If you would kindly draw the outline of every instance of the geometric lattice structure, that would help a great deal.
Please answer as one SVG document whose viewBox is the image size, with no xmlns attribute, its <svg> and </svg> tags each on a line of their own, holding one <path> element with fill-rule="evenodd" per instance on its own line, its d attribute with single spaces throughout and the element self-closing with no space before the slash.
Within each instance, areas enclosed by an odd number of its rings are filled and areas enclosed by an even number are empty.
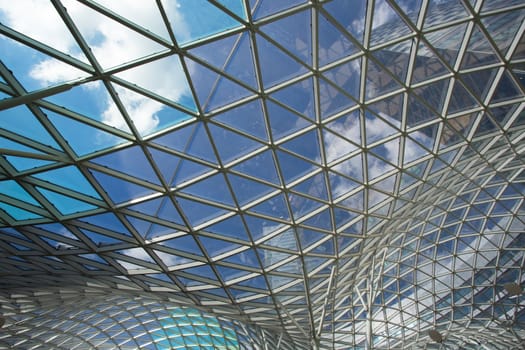
<svg viewBox="0 0 525 350">
<path fill-rule="evenodd" d="M 183 0 L 130 1 L 90 0 L 0 0 L 0 312 L 5 323 L 0 331 L 0 347 L 36 349 L 159 349 L 174 348 L 239 349 L 520 349 L 525 341 L 524 269 L 525 249 L 525 5 L 522 0 Z"/>
</svg>

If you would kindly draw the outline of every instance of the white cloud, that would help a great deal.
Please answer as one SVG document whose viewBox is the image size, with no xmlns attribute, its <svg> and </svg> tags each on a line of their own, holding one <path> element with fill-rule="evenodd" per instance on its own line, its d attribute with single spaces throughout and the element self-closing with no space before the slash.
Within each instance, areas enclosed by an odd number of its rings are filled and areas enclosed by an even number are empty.
<svg viewBox="0 0 525 350">
<path fill-rule="evenodd" d="M 61 51 L 70 52 L 71 46 L 74 45 L 74 40 L 51 3 L 50 1 L 32 0 L 19 1 L 5 0 L 0 0 L 0 12 L 3 22 L 14 29 L 28 36 L 33 38 Z"/>
<path fill-rule="evenodd" d="M 82 77 L 87 75 L 86 74 L 73 67 L 56 60 L 52 59 L 46 59 L 48 60 L 41 61 L 34 65 L 29 72 L 29 76 L 34 79 L 40 82 L 41 86 L 47 86 L 61 82 L 68 81 Z"/>
<path fill-rule="evenodd" d="M 104 68 L 121 65 L 125 63 L 151 54 L 163 49 L 157 44 L 110 19 L 98 14 L 87 7 L 71 0 L 62 0 L 64 5 L 80 31 L 90 46 L 91 50 Z M 83 58 L 74 39 L 50 2 L 35 0 L 20 1 L 0 0 L 0 14 L 3 22 L 14 29 L 79 59 Z M 121 76 L 133 83 L 146 88 L 175 101 L 189 92 L 179 67 L 173 67 L 173 60 L 169 61 L 164 60 L 160 63 L 154 62 L 137 69 L 124 72 Z M 154 130 L 159 123 L 157 113 L 163 109 L 163 105 L 140 95 L 125 90 L 121 88 L 117 88 L 121 100 L 139 132 L 144 133 Z M 143 1 L 126 2 L 125 6 L 112 1 L 103 0 L 102 4 L 124 16 L 138 22 L 142 26 L 161 35 L 166 35 L 167 31 L 161 18 L 158 9 L 149 2 Z M 47 59 L 34 64 L 27 74 L 43 86 L 47 86 L 79 78 L 82 72 L 54 59 Z M 109 96 L 101 91 L 103 84 L 91 84 L 85 88 L 106 98 L 101 114 L 103 123 L 126 130 L 125 122 Z M 185 40 L 189 35 L 188 27 L 175 0 L 164 0 L 163 2 L 176 34 Z"/>
<path fill-rule="evenodd" d="M 384 1 L 378 1 L 380 2 L 376 2 L 376 5 L 374 9 L 373 17 L 372 28 L 376 28 L 386 23 L 391 19 L 393 12 L 393 11 L 388 4 Z"/>
</svg>

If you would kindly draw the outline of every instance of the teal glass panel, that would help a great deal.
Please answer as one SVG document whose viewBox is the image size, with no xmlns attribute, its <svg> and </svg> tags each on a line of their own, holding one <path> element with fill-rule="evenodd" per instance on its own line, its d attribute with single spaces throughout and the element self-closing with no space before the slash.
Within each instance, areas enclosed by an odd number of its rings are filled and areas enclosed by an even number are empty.
<svg viewBox="0 0 525 350">
<path fill-rule="evenodd" d="M 89 182 L 79 170 L 74 166 L 69 166 L 39 173 L 34 175 L 36 177 L 49 182 L 53 184 L 57 184 L 71 190 L 79 192 L 95 198 L 100 198 L 99 194 L 96 191 Z"/>
<path fill-rule="evenodd" d="M 41 188 L 37 188 L 62 214 L 66 215 L 89 210 L 96 209 L 97 207 L 88 203 L 48 190 Z"/>
<path fill-rule="evenodd" d="M 222 32 L 241 26 L 239 22 L 210 2 L 202 0 L 181 0 L 183 1 L 173 2 L 163 1 L 172 29 L 179 44 L 183 45 Z M 239 0 L 223 0 L 222 5 L 226 7 L 240 17 L 245 18 L 243 1 Z"/>
</svg>

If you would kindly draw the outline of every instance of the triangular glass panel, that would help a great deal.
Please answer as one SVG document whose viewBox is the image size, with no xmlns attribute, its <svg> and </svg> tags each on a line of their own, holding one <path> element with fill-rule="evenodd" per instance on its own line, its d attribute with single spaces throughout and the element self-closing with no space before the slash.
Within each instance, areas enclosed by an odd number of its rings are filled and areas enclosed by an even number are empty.
<svg viewBox="0 0 525 350">
<path fill-rule="evenodd" d="M 386 94 L 395 90 L 400 90 L 403 88 L 397 80 L 386 70 L 382 67 L 378 65 L 374 60 L 368 59 L 367 72 L 366 99 L 372 99 Z"/>
<path fill-rule="evenodd" d="M 336 227 L 338 231 L 358 216 L 358 214 L 351 211 L 350 210 L 337 207 L 333 207 L 333 213 Z"/>
<path fill-rule="evenodd" d="M 269 101 L 267 103 L 267 114 L 269 119 L 271 132 L 273 137 L 273 140 L 276 141 L 283 137 L 291 134 L 296 131 L 300 130 L 312 124 L 307 120 L 292 112 L 273 102 Z"/>
<path fill-rule="evenodd" d="M 359 50 L 353 42 L 347 37 L 348 33 L 343 33 L 320 12 L 317 18 L 317 25 L 318 35 L 317 39 L 318 43 L 318 63 L 320 67 L 343 58 L 348 57 L 358 52 Z"/>
<path fill-rule="evenodd" d="M 477 107 L 479 104 L 457 79 L 454 83 L 454 88 L 453 88 L 451 96 L 447 110 L 447 114 L 452 114 L 456 113 Z"/>
<path fill-rule="evenodd" d="M 256 100 L 214 116 L 213 122 L 218 122 L 227 126 L 246 133 L 259 139 L 267 141 L 268 139 L 268 134 L 260 100 Z"/>
<path fill-rule="evenodd" d="M 266 218 L 262 218 L 251 215 L 245 214 L 243 215 L 250 234 L 253 240 L 257 241 L 263 237 L 283 227 L 284 225 L 283 223 L 270 220 Z"/>
<path fill-rule="evenodd" d="M 203 224 L 209 220 L 216 217 L 226 213 L 227 211 L 223 209 L 192 200 L 187 199 L 179 197 L 178 196 L 177 201 L 180 205 L 186 217 L 189 221 L 192 226 L 195 227 Z"/>
<path fill-rule="evenodd" d="M 339 163 L 331 168 L 332 170 L 350 178 L 356 181 L 363 182 L 363 168 L 364 164 L 361 152 L 355 156 L 351 157 L 351 158 Z M 332 188 L 332 192 L 334 189 L 334 185 L 331 178 Z M 332 173 L 329 174 L 332 175 Z"/>
<path fill-rule="evenodd" d="M 167 14 L 178 44 L 185 45 L 191 42 L 209 37 L 241 26 L 241 23 L 215 5 L 205 0 L 197 0 L 193 1 L 186 1 L 179 3 L 173 3 L 164 1 Z M 244 11 L 244 4 L 239 0 L 223 1 L 223 4 L 237 15 L 242 14 L 241 18 L 245 18 Z"/>
<path fill-rule="evenodd" d="M 216 148 L 222 163 L 222 164 L 226 164 L 236 159 L 241 157 L 250 152 L 254 151 L 255 149 L 264 147 L 264 145 L 258 142 L 234 132 L 233 132 L 221 127 L 209 124 L 209 128 L 212 140 Z M 235 148 L 231 146 L 235 144 Z"/>
<path fill-rule="evenodd" d="M 403 153 L 403 166 L 409 163 L 425 156 L 429 153 L 429 150 L 422 147 L 420 143 L 421 137 L 421 129 L 416 131 L 409 134 L 409 136 L 405 137 L 405 141 Z M 432 146 L 432 144 L 429 145 Z"/>
<path fill-rule="evenodd" d="M 188 59 L 184 62 L 186 62 L 188 69 L 191 73 L 191 79 L 192 85 L 195 91 L 201 107 L 204 112 L 209 112 L 217 108 L 238 100 L 248 96 L 252 93 L 240 85 L 227 78 L 192 60 Z"/>
<path fill-rule="evenodd" d="M 0 193 L 2 194 L 33 205 L 37 206 L 41 206 L 35 199 L 32 195 L 31 195 L 20 185 L 14 180 L 7 180 L 3 181 L 0 181 L 1 187 L 2 189 Z"/>
<path fill-rule="evenodd" d="M 266 35 L 274 40 L 286 50 L 301 60 L 308 66 L 312 65 L 312 35 L 311 30 L 305 30 L 305 28 L 310 28 L 312 15 L 309 10 L 305 10 L 286 16 L 262 26 L 260 28 Z"/>
<path fill-rule="evenodd" d="M 111 213 L 103 213 L 105 214 L 100 214 L 84 217 L 80 220 L 93 225 L 98 226 L 102 229 L 109 230 L 128 236 L 131 236 L 128 230 L 122 223 L 118 218 L 118 217 Z"/>
<path fill-rule="evenodd" d="M 304 263 L 307 275 L 309 275 L 319 268 L 323 264 L 329 259 L 327 258 L 322 258 L 318 256 L 304 256 Z M 328 254 L 333 255 L 333 244 L 332 240 L 327 240 L 313 250 L 314 253 L 318 249 L 325 253 L 320 254 Z"/>
<path fill-rule="evenodd" d="M 477 128 L 473 136 L 474 138 L 483 135 L 490 133 L 492 133 L 499 130 L 497 123 L 494 122 L 487 113 L 484 113 L 480 121 L 477 126 Z"/>
<path fill-rule="evenodd" d="M 292 254 L 262 248 L 258 247 L 257 252 L 261 258 L 264 268 L 267 269 L 277 264 L 281 264 L 282 261 L 292 256 Z M 283 242 L 282 248 L 287 249 L 291 246 L 296 246 L 296 242 L 295 239 L 292 241 Z M 289 273 L 293 273 L 298 271 L 298 266 L 294 266 L 293 259 L 291 263 L 290 261 L 286 266 L 290 266 Z M 273 286 L 271 282 L 272 288 Z M 271 280 L 271 278 L 268 279 Z"/>
<path fill-rule="evenodd" d="M 15 220 L 26 220 L 42 218 L 43 217 L 37 214 L 6 203 L 0 201 L 0 210 L 4 211 L 6 213 L 12 218 Z"/>
<path fill-rule="evenodd" d="M 292 190 L 306 194 L 320 199 L 321 200 L 328 201 L 328 196 L 324 173 L 319 173 L 307 179 L 302 181 L 298 184 L 293 187 L 292 186 Z"/>
<path fill-rule="evenodd" d="M 440 150 L 457 144 L 465 140 L 452 128 L 447 124 L 444 124 L 442 131 L 441 137 L 439 141 L 439 144 Z"/>
<path fill-rule="evenodd" d="M 279 193 L 279 194 L 270 198 L 255 206 L 250 208 L 250 212 L 252 212 L 270 216 L 280 219 L 289 220 L 290 216 L 287 205 L 286 198 L 283 193 Z"/>
<path fill-rule="evenodd" d="M 25 106 L 19 106 L 0 111 L 0 128 L 22 136 L 26 138 L 60 150 L 61 149 L 49 133 L 39 121 L 37 117 Z"/>
<path fill-rule="evenodd" d="M 168 57 L 157 60 L 125 70 L 114 75 L 162 97 L 170 100 L 193 111 L 196 111 L 196 106 L 192 96 L 188 82 L 179 58 L 176 54 Z M 152 75 L 158 79 L 151 79 Z"/>
<path fill-rule="evenodd" d="M 460 77 L 461 80 L 465 85 L 480 101 L 484 101 L 497 75 L 498 69 L 494 68 L 495 69 L 487 69 L 461 74 Z"/>
<path fill-rule="evenodd" d="M 415 47 L 413 39 L 409 39 L 400 43 L 394 44 L 373 52 L 373 56 L 385 67 L 384 71 L 387 71 L 395 77 L 402 83 L 404 83 L 406 79 L 407 73 L 410 54 L 413 46 Z"/>
<path fill-rule="evenodd" d="M 101 246 L 115 244 L 122 243 L 122 241 L 113 237 L 107 236 L 101 233 L 96 232 L 84 229 L 80 229 L 80 231 L 96 244 L 97 246 Z"/>
<path fill-rule="evenodd" d="M 130 133 L 129 127 L 118 107 L 104 85 L 99 82 L 92 82 L 76 86 L 71 89 L 64 92 L 47 97 L 46 100 L 82 115 L 124 132 Z"/>
<path fill-rule="evenodd" d="M 213 280 L 217 280 L 217 277 L 211 266 L 207 265 L 202 265 L 197 267 L 187 268 L 184 271 L 184 273 L 188 273 L 192 275 L 196 280 L 200 278 L 205 278 Z"/>
<path fill-rule="evenodd" d="M 305 2 L 305 0 L 290 0 L 280 1 L 277 3 L 271 0 L 262 0 L 264 1 L 256 0 L 251 0 L 251 5 L 253 17 L 257 20 L 270 15 L 290 8 Z"/>
<path fill-rule="evenodd" d="M 25 146 L 19 143 L 15 142 L 3 137 L 0 137 L 0 148 L 3 148 L 7 150 L 13 150 L 18 151 L 27 152 L 27 156 L 24 157 L 10 156 L 4 153 L 3 156 L 17 171 L 23 171 L 33 169 L 42 166 L 46 166 L 54 163 L 53 161 L 49 161 L 40 159 L 39 160 L 40 156 L 46 156 L 47 154 L 40 151 L 36 149 Z M 34 154 L 35 158 L 29 157 L 30 154 Z M 2 173 L 2 177 L 6 177 L 5 174 Z"/>
<path fill-rule="evenodd" d="M 210 257 L 213 258 L 219 255 L 221 255 L 227 252 L 232 251 L 240 247 L 240 245 L 222 240 L 212 238 L 205 236 L 199 235 L 198 238 L 204 248 Z"/>
<path fill-rule="evenodd" d="M 382 175 L 395 168 L 393 165 L 378 157 L 369 153 L 367 154 L 368 166 L 367 173 L 368 177 L 368 181 L 369 181 Z M 398 160 L 396 155 L 396 159 L 390 159 L 397 163 Z M 382 152 L 381 148 L 375 151 L 381 153 Z"/>
<path fill-rule="evenodd" d="M 144 6 L 139 3 L 132 3 L 128 4 L 119 2 L 107 1 L 97 1 L 107 9 L 115 13 L 152 32 L 162 37 L 167 40 L 170 40 L 168 32 L 157 6 Z"/>
<path fill-rule="evenodd" d="M 70 81 L 77 80 L 88 77 L 89 74 L 75 67 L 11 39 L 6 36 L 2 36 L 0 43 L 0 50 L 4 53 L 1 60 L 28 92 L 50 87 Z M 67 42 L 69 31 L 63 38 L 64 44 L 53 47 L 65 50 L 69 54 L 75 52 L 75 59 L 80 59 L 86 61 L 82 53 L 74 40 Z M 40 30 L 36 29 L 31 30 L 33 37 L 37 37 Z M 54 29 L 60 31 L 59 27 L 63 22 L 58 20 Z M 90 67 L 77 61 L 76 63 L 90 70 Z M 13 23 L 15 28 L 19 26 L 17 23 Z M 11 22 L 3 16 L 2 19 Z M 38 16 L 32 16 L 37 21 Z M 1 94 L 0 96 L 7 97 L 7 95 Z M 5 6 L 2 10 L 8 10 Z"/>
<path fill-rule="evenodd" d="M 502 55 L 505 56 L 515 37 L 521 25 L 525 19 L 525 9 L 519 9 L 511 11 L 506 11 L 502 13 L 490 16 L 483 16 L 481 22 L 497 46 Z"/>
<path fill-rule="evenodd" d="M 208 161 L 215 163 L 217 162 L 213 149 L 210 142 L 208 134 L 203 122 L 198 122 L 176 130 L 170 133 L 156 139 L 153 142 L 173 149 L 180 152 Z"/>
<path fill-rule="evenodd" d="M 161 51 L 165 48 L 159 44 L 128 28 L 119 22 L 101 14 L 101 13 L 79 3 L 67 1 L 67 5 L 69 16 L 71 16 L 79 31 L 99 63 L 105 68 L 117 66 Z"/>
<path fill-rule="evenodd" d="M 338 25 L 348 31 L 359 43 L 363 43 L 363 37 L 365 29 L 365 22 L 367 6 L 365 2 L 358 0 L 336 0 L 323 4 L 324 9 L 339 22 Z"/>
<path fill-rule="evenodd" d="M 248 204 L 248 203 L 264 196 L 271 192 L 276 190 L 276 189 L 255 181 L 239 176 L 232 174 L 227 175 L 235 195 L 236 199 L 241 206 Z"/>
<path fill-rule="evenodd" d="M 400 137 L 399 137 L 376 146 L 370 149 L 370 153 L 379 157 L 380 157 L 386 161 L 396 165 L 400 163 L 400 147 L 401 143 L 400 141 Z M 380 164 L 369 158 L 368 161 L 368 166 L 369 176 L 373 176 L 381 174 L 381 170 L 376 168 Z M 386 168 L 380 168 L 386 170 Z"/>
<path fill-rule="evenodd" d="M 366 142 L 367 145 L 373 144 L 373 143 L 387 138 L 393 135 L 400 133 L 400 131 L 388 123 L 382 118 L 371 113 L 367 112 L 365 120 Z"/>
<path fill-rule="evenodd" d="M 180 251 L 185 253 L 194 254 L 198 256 L 203 256 L 202 252 L 195 240 L 191 235 L 187 235 L 176 238 L 159 242 L 158 244 L 165 247 Z"/>
<path fill-rule="evenodd" d="M 374 7 L 374 13 L 371 31 L 372 30 L 370 42 L 370 46 L 375 46 L 382 43 L 410 34 L 411 30 L 401 18 L 398 13 L 394 10 L 386 0 L 380 0 L 375 2 Z"/>
<path fill-rule="evenodd" d="M 149 162 L 142 149 L 136 146 L 126 148 L 92 159 L 92 162 L 99 164 L 127 175 L 136 177 L 152 183 L 160 184 L 160 181 L 149 164 Z M 145 166 L 136 166 L 139 164 L 143 165 Z"/>
<path fill-rule="evenodd" d="M 481 30 L 477 24 L 474 27 L 465 53 L 464 53 L 461 65 L 461 69 L 469 69 L 499 62 L 499 59 L 493 47 Z"/>
<path fill-rule="evenodd" d="M 271 94 L 271 97 L 291 108 L 298 113 L 312 120 L 315 120 L 315 112 L 314 83 L 313 78 L 309 78 L 282 88 Z"/>
<path fill-rule="evenodd" d="M 219 173 L 214 175 L 209 176 L 191 185 L 180 190 L 181 193 L 185 193 L 203 199 L 208 200 L 227 205 L 233 206 L 234 203 L 229 190 L 223 174 Z"/>
<path fill-rule="evenodd" d="M 32 12 L 28 14 L 27 8 L 16 6 L 6 6 L 2 9 L 3 15 L 3 24 L 32 38 L 43 43 L 48 46 L 75 57 L 81 57 L 85 62 L 85 59 L 80 48 L 78 47 L 74 38 L 62 20 L 52 4 L 47 3 L 35 3 L 32 7 Z M 52 36 L 48 30 L 44 31 L 42 28 L 49 28 L 52 23 Z M 21 21 L 20 18 L 28 18 L 28 20 Z"/>
<path fill-rule="evenodd" d="M 257 35 L 256 38 L 258 47 L 259 61 L 262 73 L 262 80 L 265 88 L 268 88 L 291 78 L 307 72 L 307 69 L 293 58 L 285 53 L 260 35 Z M 278 65 L 274 64 L 279 61 Z"/>
<path fill-rule="evenodd" d="M 167 183 L 172 186 L 178 186 L 188 180 L 196 178 L 208 172 L 214 171 L 213 169 L 200 164 L 174 155 L 169 153 L 163 152 L 152 147 L 151 146 L 148 150 L 161 173 Z"/>
<path fill-rule="evenodd" d="M 290 140 L 282 144 L 281 147 L 290 151 L 296 154 L 309 159 L 315 162 L 320 163 L 321 159 L 319 143 L 319 139 L 317 130 L 312 130 L 312 131 L 305 133 Z"/>
<path fill-rule="evenodd" d="M 249 241 L 249 238 L 242 220 L 240 216 L 236 215 L 231 217 L 214 224 L 203 229 L 208 232 L 245 241 Z"/>
<path fill-rule="evenodd" d="M 120 203 L 143 197 L 155 193 L 155 191 L 153 190 L 111 175 L 91 169 L 89 170 L 103 189 L 115 203 Z"/>
<path fill-rule="evenodd" d="M 419 180 L 411 176 L 407 173 L 403 172 L 402 174 L 401 172 L 400 190 L 404 190 L 405 189 Z"/>
<path fill-rule="evenodd" d="M 280 183 L 275 166 L 274 160 L 272 152 L 268 150 L 260 153 L 255 156 L 251 157 L 245 161 L 234 167 L 233 166 L 233 170 L 240 172 L 247 175 L 251 176 L 279 185 Z"/>
<path fill-rule="evenodd" d="M 176 224 L 185 225 L 181 217 L 176 208 L 168 197 L 160 197 L 154 199 L 142 202 L 128 207 L 128 209 L 135 211 L 154 217 L 171 222 L 178 223 Z"/>
<path fill-rule="evenodd" d="M 456 60 L 462 44 L 467 26 L 466 22 L 450 27 L 446 27 L 445 29 L 428 33 L 426 36 L 430 44 L 441 58 L 453 68 L 456 64 Z"/>
<path fill-rule="evenodd" d="M 429 107 L 433 109 L 438 113 L 440 113 L 443 107 L 445 98 L 449 84 L 452 81 L 448 79 L 444 79 L 421 87 L 414 89 L 414 93 L 422 99 Z"/>
<path fill-rule="evenodd" d="M 515 82 L 511 74 L 506 70 L 501 77 L 493 95 L 490 103 L 501 102 L 506 100 L 510 100 L 516 98 L 522 98 L 523 94 L 520 89 Z"/>
<path fill-rule="evenodd" d="M 62 194 L 42 188 L 37 187 L 40 193 L 57 209 L 63 214 L 66 215 L 72 214 L 89 210 L 96 209 L 97 207 L 93 205 L 79 200 L 71 197 L 66 196 Z"/>
<path fill-rule="evenodd" d="M 318 168 L 314 165 L 300 158 L 291 155 L 283 151 L 277 150 L 276 154 L 279 161 L 280 169 L 284 180 L 286 184 L 290 183 L 298 178 L 314 171 Z"/>
<path fill-rule="evenodd" d="M 227 282 L 230 281 L 238 279 L 245 275 L 249 274 L 249 272 L 244 270 L 236 269 L 229 267 L 218 265 L 215 266 L 220 276 L 225 283 L 229 283 Z"/>
<path fill-rule="evenodd" d="M 250 38 L 247 33 L 243 33 L 234 35 L 202 45 L 189 51 L 198 57 L 203 59 L 210 64 L 234 78 L 257 89 L 257 84 L 255 76 L 255 72 L 252 55 Z"/>
<path fill-rule="evenodd" d="M 143 220 L 129 215 L 125 217 L 129 222 L 135 229 L 139 235 L 141 235 L 144 239 L 149 240 L 157 238 L 177 232 L 175 229 L 162 225 Z"/>
<path fill-rule="evenodd" d="M 51 170 L 50 170 L 36 174 L 34 176 L 45 181 L 47 181 L 53 184 L 58 184 L 63 187 L 73 190 L 91 197 L 100 198 L 99 194 L 96 191 L 85 177 L 79 170 L 76 166 L 67 166 Z"/>
<path fill-rule="evenodd" d="M 115 84 L 114 87 L 122 104 L 126 111 L 127 115 L 140 135 L 145 136 L 194 118 L 192 116 L 179 110 L 131 90 Z M 115 108 L 108 108 L 104 113 L 104 117 L 109 120 L 117 119 L 121 116 L 120 111 Z"/>
<path fill-rule="evenodd" d="M 272 246 L 286 249 L 296 251 L 298 252 L 298 247 L 296 239 L 294 229 L 289 229 L 278 235 L 268 240 L 263 242 L 264 245 Z"/>
<path fill-rule="evenodd" d="M 302 196 L 297 194 L 289 193 L 288 198 L 293 216 L 296 221 L 300 218 L 306 215 L 323 206 L 323 203 Z"/>
<path fill-rule="evenodd" d="M 103 130 L 57 113 L 45 109 L 45 113 L 58 131 L 77 155 L 82 156 L 104 149 L 128 142 L 128 140 L 119 137 Z M 83 137 L 78 137 L 78 135 L 83 135 Z"/>
<path fill-rule="evenodd" d="M 404 13 L 410 20 L 414 25 L 417 24 L 418 17 L 421 15 L 420 9 L 421 9 L 422 0 L 412 0 L 406 3 L 399 3 L 398 5 Z"/>
<path fill-rule="evenodd" d="M 254 250 L 251 248 L 243 251 L 234 255 L 228 257 L 222 260 L 223 261 L 251 268 L 255 268 L 259 269 L 261 267 L 259 263 L 257 255 Z M 267 285 L 263 284 L 258 287 L 259 288 L 265 289 Z"/>
<path fill-rule="evenodd" d="M 401 123 L 403 116 L 404 93 L 385 98 L 380 101 L 372 103 L 367 106 L 369 110 L 375 114 L 380 116 L 386 121 L 398 129 L 401 129 Z"/>
<path fill-rule="evenodd" d="M 460 0 L 450 0 L 445 3 L 439 2 L 430 2 L 428 7 L 426 16 L 424 24 L 424 28 L 426 29 L 434 25 L 442 25 L 449 22 L 463 18 L 468 18 L 469 16 L 465 9 Z"/>
<path fill-rule="evenodd" d="M 361 70 L 361 56 L 359 58 L 346 62 L 328 70 L 323 73 L 323 77 L 330 81 L 357 101 L 359 98 Z M 339 92 L 334 92 L 330 86 L 322 87 L 327 84 L 321 79 L 319 79 L 320 90 L 321 106 L 324 99 L 334 98 Z M 343 100 L 336 105 L 346 105 L 350 103 L 348 102 L 341 103 L 345 101 L 342 97 L 338 97 Z M 335 111 L 338 108 L 332 107 Z M 353 101 L 352 105 L 356 103 Z M 323 91 L 324 88 L 327 91 Z M 328 103 L 329 101 L 324 102 Z"/>
<path fill-rule="evenodd" d="M 327 129 L 323 130 L 323 137 L 326 161 L 328 164 L 336 160 L 344 157 L 358 150 L 358 145 L 360 142 L 360 134 L 359 123 L 357 120 L 355 123 L 343 125 L 343 128 L 346 126 L 346 130 L 341 128 L 335 124 L 330 125 L 331 129 L 345 133 L 343 134 L 345 138 L 328 131 Z M 357 144 L 350 142 L 347 138 L 356 142 Z M 334 127 L 337 126 L 337 129 Z"/>
<path fill-rule="evenodd" d="M 493 119 L 495 121 L 503 128 L 501 129 L 506 129 L 504 126 L 510 119 L 513 116 L 517 109 L 517 105 L 511 104 L 513 105 L 506 105 L 495 107 L 489 108 L 489 112 Z"/>
<path fill-rule="evenodd" d="M 377 204 L 386 202 L 390 197 L 386 194 L 382 192 L 376 191 L 375 189 L 369 188 L 368 191 L 368 196 L 367 194 L 368 199 L 367 208 L 371 208 L 377 205 Z M 377 214 L 377 212 L 374 213 Z"/>
<path fill-rule="evenodd" d="M 297 230 L 299 239 L 300 241 L 301 249 L 304 250 L 308 247 L 319 242 L 320 240 L 324 239 L 327 235 L 327 234 L 317 231 L 311 229 L 303 228 L 298 228 Z"/>
<path fill-rule="evenodd" d="M 433 119 L 438 119 L 441 111 L 436 112 L 432 110 L 426 105 L 421 102 L 421 100 L 415 97 L 411 94 L 409 94 L 408 98 L 406 118 L 406 124 L 408 129 L 416 127 L 421 124 L 429 121 Z"/>
<path fill-rule="evenodd" d="M 338 252 L 341 254 L 345 253 L 346 255 L 351 254 L 358 254 L 361 250 L 361 238 L 352 237 L 344 235 L 338 235 L 337 239 L 338 245 Z"/>
<path fill-rule="evenodd" d="M 301 224 L 307 226 L 317 228 L 328 230 L 333 230 L 331 217 L 329 209 L 325 209 L 325 210 L 302 222 Z"/>
<path fill-rule="evenodd" d="M 432 49 L 422 42 L 420 42 L 418 48 L 413 68 L 412 77 L 412 84 L 418 83 L 432 78 L 449 74 L 448 70 Z"/>
<path fill-rule="evenodd" d="M 335 199 L 347 194 L 356 188 L 360 186 L 360 184 L 345 177 L 333 172 L 329 172 L 329 176 L 331 191 L 331 196 Z"/>
</svg>

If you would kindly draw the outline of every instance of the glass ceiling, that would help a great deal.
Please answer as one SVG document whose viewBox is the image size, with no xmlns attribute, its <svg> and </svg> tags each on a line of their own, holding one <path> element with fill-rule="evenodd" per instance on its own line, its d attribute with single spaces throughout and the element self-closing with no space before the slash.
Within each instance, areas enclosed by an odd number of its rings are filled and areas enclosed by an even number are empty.
<svg viewBox="0 0 525 350">
<path fill-rule="evenodd" d="M 519 286 L 524 283 L 525 217 L 525 4 L 520 0 L 162 0 L 153 1 L 67 0 L 0 0 L 0 312 L 5 323 L 0 334 L 0 347 L 75 349 L 166 349 L 173 348 L 236 349 L 519 349 L 525 340 L 525 304 Z M 508 292 L 511 285 L 518 287 L 519 293 Z"/>
</svg>

